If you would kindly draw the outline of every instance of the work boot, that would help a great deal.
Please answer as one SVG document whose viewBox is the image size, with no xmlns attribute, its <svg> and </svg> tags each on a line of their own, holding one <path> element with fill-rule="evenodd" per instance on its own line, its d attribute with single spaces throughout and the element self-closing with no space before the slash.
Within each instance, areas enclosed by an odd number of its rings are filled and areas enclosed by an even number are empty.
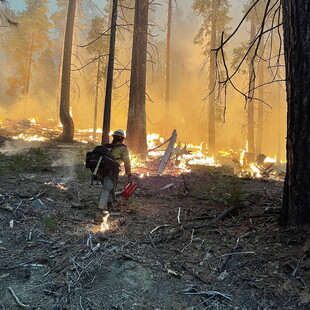
<svg viewBox="0 0 310 310">
<path fill-rule="evenodd" d="M 113 202 L 111 201 L 110 200 L 107 204 L 107 211 L 110 211 L 108 212 L 112 211 L 113 207 Z"/>
<path fill-rule="evenodd" d="M 105 210 L 99 209 L 99 210 L 96 214 L 94 218 L 94 223 L 97 224 L 101 224 L 103 222 L 104 212 L 106 212 Z"/>
</svg>

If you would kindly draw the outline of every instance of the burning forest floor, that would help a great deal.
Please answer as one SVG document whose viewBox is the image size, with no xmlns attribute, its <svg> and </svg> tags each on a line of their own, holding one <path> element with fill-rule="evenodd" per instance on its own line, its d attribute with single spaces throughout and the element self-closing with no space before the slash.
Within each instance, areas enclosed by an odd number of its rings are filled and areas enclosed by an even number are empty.
<svg viewBox="0 0 310 310">
<path fill-rule="evenodd" d="M 0 156 L 0 309 L 38 309 L 65 310 L 116 309 L 120 310 L 141 309 L 234 309 L 239 310 L 310 309 L 310 254 L 309 227 L 303 227 L 286 229 L 278 226 L 283 182 L 270 179 L 238 178 L 229 167 L 192 167 L 192 172 L 174 176 L 169 175 L 144 177 L 135 179 L 139 185 L 133 196 L 126 200 L 119 199 L 119 204 L 111 211 L 108 230 L 102 231 L 93 222 L 101 189 L 100 185 L 90 185 L 90 173 L 83 168 L 84 149 L 77 145 L 61 146 L 44 144 L 40 149 L 31 149 L 9 161 L 10 156 Z M 121 175 L 118 186 L 120 190 L 123 186 L 125 179 Z"/>
</svg>

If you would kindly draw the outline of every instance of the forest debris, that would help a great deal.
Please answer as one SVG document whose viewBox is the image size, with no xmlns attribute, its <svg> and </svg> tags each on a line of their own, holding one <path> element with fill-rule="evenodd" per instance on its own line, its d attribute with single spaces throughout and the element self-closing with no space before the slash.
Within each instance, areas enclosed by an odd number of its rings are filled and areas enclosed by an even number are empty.
<svg viewBox="0 0 310 310">
<path fill-rule="evenodd" d="M 196 278 L 203 283 L 207 285 L 211 284 L 206 280 L 205 280 L 202 278 L 195 272 L 188 267 L 187 267 L 185 263 L 182 264 L 183 269 L 187 271 L 190 274 Z"/>
<path fill-rule="evenodd" d="M 222 281 L 226 278 L 227 278 L 229 274 L 225 269 L 217 278 L 217 280 Z"/>
<path fill-rule="evenodd" d="M 96 246 L 91 249 L 94 253 L 95 252 L 98 251 L 101 245 L 100 243 L 97 243 Z"/>
<path fill-rule="evenodd" d="M 179 207 L 178 211 L 177 220 L 180 225 L 181 223 L 180 219 L 181 211 L 181 207 Z"/>
<path fill-rule="evenodd" d="M 167 273 L 178 278 L 181 278 L 181 275 L 178 273 L 172 270 L 168 269 L 167 268 Z"/>
<path fill-rule="evenodd" d="M 174 186 L 174 183 L 171 183 L 161 188 L 160 190 L 165 190 L 170 188 Z"/>
<path fill-rule="evenodd" d="M 228 294 L 221 293 L 217 291 L 202 291 L 200 292 L 195 289 L 196 288 L 190 287 L 192 288 L 185 289 L 181 291 L 184 295 L 206 295 L 212 297 L 217 296 L 222 297 L 231 301 L 232 299 L 231 300 L 232 295 Z"/>
<path fill-rule="evenodd" d="M 8 287 L 8 288 L 15 300 L 18 305 L 23 308 L 28 308 L 31 306 L 22 303 L 21 301 L 20 303 L 20 301 L 11 287 Z"/>
<path fill-rule="evenodd" d="M 166 224 L 162 225 L 160 225 L 156 227 L 152 230 L 150 231 L 150 235 L 151 234 L 162 228 L 169 227 L 172 225 Z"/>
<path fill-rule="evenodd" d="M 193 240 L 194 233 L 194 229 L 193 229 L 191 234 L 191 238 L 189 243 L 181 250 L 181 252 L 182 254 L 185 250 L 187 248 L 192 244 Z"/>
<path fill-rule="evenodd" d="M 173 132 L 167 148 L 166 149 L 161 161 L 157 170 L 157 175 L 161 175 L 165 168 L 171 156 L 177 136 L 177 133 L 175 129 Z"/>
<path fill-rule="evenodd" d="M 42 211 L 47 210 L 47 208 L 41 200 L 42 199 L 37 199 L 32 202 L 32 206 L 37 209 L 42 210 Z"/>
<path fill-rule="evenodd" d="M 301 258 L 300 258 L 298 262 L 296 267 L 294 269 L 292 275 L 294 277 L 298 280 L 299 280 L 303 287 L 307 287 L 308 285 L 306 281 L 301 277 L 300 272 L 301 263 L 303 260 L 303 259 L 307 257 L 307 254 L 306 254 Z"/>
<path fill-rule="evenodd" d="M 225 270 L 227 266 L 230 259 L 231 259 L 232 255 L 240 251 L 242 247 L 238 245 L 239 246 L 237 246 L 233 249 L 231 253 L 224 255 L 226 256 L 224 260 L 222 262 L 217 269 L 221 272 Z"/>
<path fill-rule="evenodd" d="M 30 230 L 26 240 L 29 241 L 31 241 L 32 237 L 32 230 Z"/>
<path fill-rule="evenodd" d="M 6 203 L 1 206 L 4 210 L 10 211 L 13 211 L 13 207 L 8 203 Z"/>
<path fill-rule="evenodd" d="M 238 208 L 234 206 L 231 206 L 231 207 L 222 212 L 219 216 L 207 223 L 202 225 L 196 226 L 191 225 L 183 226 L 184 229 L 203 229 L 212 226 L 214 223 L 223 218 L 228 214 L 234 210 Z"/>
</svg>

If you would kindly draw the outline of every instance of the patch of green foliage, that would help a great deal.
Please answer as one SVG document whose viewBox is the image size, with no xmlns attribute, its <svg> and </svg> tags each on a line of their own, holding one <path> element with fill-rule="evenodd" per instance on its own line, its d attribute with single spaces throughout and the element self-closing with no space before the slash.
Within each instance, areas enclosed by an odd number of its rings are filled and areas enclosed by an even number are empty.
<svg viewBox="0 0 310 310">
<path fill-rule="evenodd" d="M 92 144 L 88 144 L 88 145 L 80 147 L 77 149 L 76 158 L 77 161 L 75 166 L 75 170 L 77 178 L 80 181 L 85 181 L 89 180 L 90 183 L 91 177 L 91 172 L 89 169 L 85 168 L 85 160 L 87 151 L 93 150 L 92 149 L 96 146 Z"/>
<path fill-rule="evenodd" d="M 234 175 L 229 167 L 206 167 L 203 169 L 198 169 L 200 177 L 195 183 L 191 184 L 191 190 L 193 196 L 203 198 L 203 199 L 223 203 L 230 206 L 238 206 L 242 204 L 244 200 L 245 196 L 245 191 L 244 186 L 240 178 Z"/>
<path fill-rule="evenodd" d="M 85 181 L 89 180 L 90 183 L 91 181 L 91 176 L 92 178 L 91 171 L 88 169 L 84 167 L 86 166 L 82 165 L 76 165 L 75 167 L 75 171 L 77 179 L 80 181 Z"/>
<path fill-rule="evenodd" d="M 33 169 L 37 167 L 46 167 L 46 168 L 51 166 L 51 160 L 48 151 L 41 148 L 31 148 L 23 153 L 21 153 L 10 155 L 0 153 L 0 172 L 3 173 L 11 171 L 19 172 Z"/>
<path fill-rule="evenodd" d="M 44 216 L 42 219 L 42 221 L 44 225 L 47 230 L 47 231 L 51 232 L 55 232 L 58 226 L 58 221 L 55 217 L 51 216 Z"/>
</svg>

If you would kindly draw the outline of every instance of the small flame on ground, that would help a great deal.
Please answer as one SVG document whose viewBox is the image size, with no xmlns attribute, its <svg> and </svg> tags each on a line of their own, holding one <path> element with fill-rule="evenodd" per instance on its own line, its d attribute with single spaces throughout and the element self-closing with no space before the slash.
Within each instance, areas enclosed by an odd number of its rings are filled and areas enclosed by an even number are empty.
<svg viewBox="0 0 310 310">
<path fill-rule="evenodd" d="M 48 182 L 43 183 L 46 185 L 48 185 L 59 188 L 60 189 L 66 191 L 68 190 L 68 188 L 62 185 L 63 184 Z"/>
<path fill-rule="evenodd" d="M 102 219 L 101 228 L 100 226 L 100 231 L 102 232 L 106 231 L 110 229 L 110 225 L 108 221 L 108 219 L 110 215 L 110 213 L 106 212 Z"/>
</svg>

